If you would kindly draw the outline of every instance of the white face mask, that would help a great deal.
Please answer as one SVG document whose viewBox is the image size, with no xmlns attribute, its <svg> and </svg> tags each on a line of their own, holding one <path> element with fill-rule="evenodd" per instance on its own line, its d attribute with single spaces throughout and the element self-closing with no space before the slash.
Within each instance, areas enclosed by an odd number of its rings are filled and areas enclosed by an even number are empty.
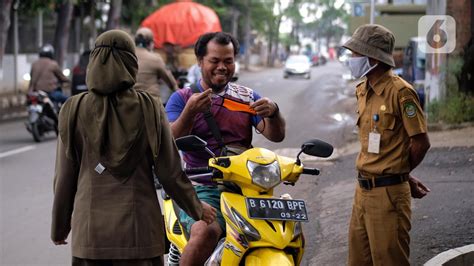
<svg viewBox="0 0 474 266">
<path fill-rule="evenodd" d="M 366 55 L 361 57 L 352 57 L 348 58 L 348 66 L 353 76 L 358 79 L 366 75 L 367 74 L 379 64 L 376 64 L 372 66 L 370 66 L 369 59 Z"/>
</svg>

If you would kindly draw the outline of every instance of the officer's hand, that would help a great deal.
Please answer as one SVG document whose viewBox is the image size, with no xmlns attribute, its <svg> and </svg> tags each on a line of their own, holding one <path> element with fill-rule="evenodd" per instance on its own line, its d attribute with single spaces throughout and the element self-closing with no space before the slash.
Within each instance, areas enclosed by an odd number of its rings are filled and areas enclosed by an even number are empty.
<svg viewBox="0 0 474 266">
<path fill-rule="evenodd" d="M 186 105 L 186 107 L 192 115 L 196 115 L 197 113 L 204 112 L 210 109 L 212 104 L 211 97 L 212 89 L 208 89 L 200 93 L 193 93 L 193 94 L 188 101 Z"/>
<path fill-rule="evenodd" d="M 258 116 L 266 117 L 273 116 L 278 111 L 278 107 L 277 106 L 274 102 L 269 99 L 265 97 L 263 97 L 258 100 L 249 106 L 253 109 L 254 109 Z"/>
<path fill-rule="evenodd" d="M 423 184 L 417 177 L 410 175 L 409 176 L 409 180 L 408 180 L 410 185 L 411 195 L 414 198 L 420 199 L 427 195 L 430 191 L 430 189 Z"/>
<path fill-rule="evenodd" d="M 67 243 L 65 240 L 64 238 L 64 240 L 54 241 L 52 242 L 56 245 L 66 245 Z"/>
<path fill-rule="evenodd" d="M 208 224 L 210 224 L 214 222 L 216 218 L 216 209 L 209 205 L 208 203 L 201 201 L 202 207 L 202 211 L 203 209 L 201 220 L 202 220 Z"/>
</svg>

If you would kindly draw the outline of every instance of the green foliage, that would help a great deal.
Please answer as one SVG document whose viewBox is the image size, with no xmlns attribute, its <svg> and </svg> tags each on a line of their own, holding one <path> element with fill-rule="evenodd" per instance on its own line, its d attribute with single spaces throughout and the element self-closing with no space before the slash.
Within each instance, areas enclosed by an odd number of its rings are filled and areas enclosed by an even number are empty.
<svg viewBox="0 0 474 266">
<path fill-rule="evenodd" d="M 321 18 L 317 22 L 309 23 L 305 26 L 304 30 L 308 32 L 314 32 L 317 38 L 325 38 L 332 39 L 338 42 L 343 35 L 345 30 L 341 24 L 347 24 L 348 18 L 349 20 L 349 15 L 346 10 L 342 7 L 338 9 L 334 6 L 334 1 L 324 0 L 319 0 L 319 7 L 323 10 Z M 340 21 L 340 24 L 336 24 L 335 21 Z"/>
<path fill-rule="evenodd" d="M 122 11 L 122 20 L 121 24 L 129 25 L 134 32 L 139 26 L 142 21 L 149 15 L 155 11 L 159 7 L 151 6 L 145 1 L 123 0 Z M 164 1 L 159 1 L 160 5 L 168 4 Z M 167 3 L 171 1 L 166 1 Z"/>
<path fill-rule="evenodd" d="M 19 4 L 18 9 L 20 13 L 26 15 L 30 16 L 32 15 L 36 15 L 38 10 L 43 9 L 50 9 L 54 10 L 54 5 L 59 1 L 57 0 L 32 0 L 28 1 L 19 1 Z"/>
<path fill-rule="evenodd" d="M 450 96 L 442 101 L 435 101 L 431 102 L 428 106 L 428 118 L 429 122 L 444 122 L 450 124 L 458 124 L 463 122 L 474 121 L 474 97 L 468 96 L 461 93 L 459 93 Z"/>
<path fill-rule="evenodd" d="M 449 64 L 443 70 L 446 78 L 445 82 L 447 91 L 446 98 L 440 101 L 436 101 L 430 102 L 427 108 L 428 110 L 428 118 L 430 122 L 445 122 L 451 124 L 455 124 L 470 121 L 474 121 L 474 97 L 464 94 L 459 91 L 458 81 L 458 77 L 461 72 L 463 61 L 460 57 L 449 57 Z"/>
</svg>

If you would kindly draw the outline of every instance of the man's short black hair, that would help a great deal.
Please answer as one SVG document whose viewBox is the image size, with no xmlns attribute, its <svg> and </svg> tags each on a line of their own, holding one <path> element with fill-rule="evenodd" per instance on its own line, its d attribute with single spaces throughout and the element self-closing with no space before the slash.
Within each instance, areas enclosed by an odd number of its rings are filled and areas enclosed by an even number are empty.
<svg viewBox="0 0 474 266">
<path fill-rule="evenodd" d="M 238 55 L 239 49 L 239 43 L 236 38 L 231 35 L 231 34 L 224 32 L 214 32 L 210 33 L 207 33 L 200 36 L 196 43 L 194 48 L 195 54 L 198 59 L 202 59 L 207 53 L 207 45 L 210 41 L 214 41 L 219 44 L 223 45 L 227 45 L 230 43 L 232 43 L 234 50 L 234 56 Z"/>
</svg>

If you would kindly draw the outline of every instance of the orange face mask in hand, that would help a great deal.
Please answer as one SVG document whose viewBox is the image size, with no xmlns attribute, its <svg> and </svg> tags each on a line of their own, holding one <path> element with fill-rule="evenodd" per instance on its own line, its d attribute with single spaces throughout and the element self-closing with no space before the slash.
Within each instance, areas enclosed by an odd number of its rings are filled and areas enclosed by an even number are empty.
<svg viewBox="0 0 474 266">
<path fill-rule="evenodd" d="M 257 115 L 256 114 L 255 110 L 251 109 L 249 104 L 242 103 L 225 98 L 224 98 L 222 106 L 223 106 L 229 110 L 233 111 L 237 111 L 249 113 L 253 115 Z"/>
</svg>

